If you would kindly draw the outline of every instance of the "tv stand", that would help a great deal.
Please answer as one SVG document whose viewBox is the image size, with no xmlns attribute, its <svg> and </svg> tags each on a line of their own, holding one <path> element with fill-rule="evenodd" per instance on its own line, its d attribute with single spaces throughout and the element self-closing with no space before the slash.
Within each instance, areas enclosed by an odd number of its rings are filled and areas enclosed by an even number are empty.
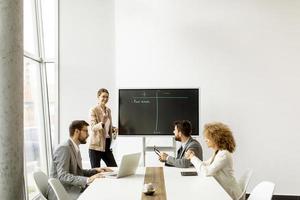
<svg viewBox="0 0 300 200">
<path fill-rule="evenodd" d="M 176 154 L 176 142 L 174 136 L 172 138 L 172 146 L 155 146 L 155 147 L 161 151 L 173 151 L 175 156 Z M 143 136 L 143 164 L 145 167 L 146 163 L 146 153 L 147 151 L 151 151 L 154 152 L 154 146 L 150 146 L 146 146 L 146 136 Z"/>
</svg>

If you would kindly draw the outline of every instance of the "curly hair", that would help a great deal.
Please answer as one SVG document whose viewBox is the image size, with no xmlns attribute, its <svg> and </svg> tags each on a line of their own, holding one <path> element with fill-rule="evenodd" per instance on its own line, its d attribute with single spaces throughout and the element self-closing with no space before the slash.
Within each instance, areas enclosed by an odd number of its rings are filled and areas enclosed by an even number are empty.
<svg viewBox="0 0 300 200">
<path fill-rule="evenodd" d="M 211 123 L 208 123 L 204 125 L 204 133 L 207 138 L 213 141 L 218 148 L 218 149 L 223 150 L 227 150 L 232 153 L 233 152 L 234 152 L 236 145 L 232 132 L 228 126 L 227 125 L 220 122 L 215 122 Z"/>
</svg>

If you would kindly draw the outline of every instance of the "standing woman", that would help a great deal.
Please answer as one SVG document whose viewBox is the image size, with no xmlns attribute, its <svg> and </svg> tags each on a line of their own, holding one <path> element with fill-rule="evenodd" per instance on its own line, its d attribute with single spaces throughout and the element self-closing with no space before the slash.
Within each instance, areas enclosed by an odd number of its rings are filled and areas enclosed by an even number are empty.
<svg viewBox="0 0 300 200">
<path fill-rule="evenodd" d="M 192 163 L 199 173 L 206 176 L 213 176 L 230 196 L 231 196 L 233 200 L 238 200 L 242 192 L 234 176 L 233 163 L 232 153 L 234 152 L 235 148 L 235 141 L 233 137 L 232 133 L 229 127 L 221 122 L 216 122 L 212 123 L 205 124 L 204 129 L 204 133 L 205 141 L 208 147 L 213 149 L 213 154 L 209 160 L 203 162 L 194 155 L 194 152 L 188 151 L 185 156 L 187 159 L 191 159 Z"/>
<path fill-rule="evenodd" d="M 107 89 L 101 88 L 97 93 L 98 105 L 90 109 L 90 124 L 92 132 L 90 141 L 89 150 L 89 156 L 92 169 L 93 168 L 100 167 L 101 159 L 105 162 L 106 166 L 112 167 L 116 167 L 117 165 L 111 149 L 110 150 L 110 145 L 113 137 L 117 134 L 117 129 L 112 127 L 112 122 L 111 111 L 106 105 L 108 101 L 109 97 L 109 93 Z"/>
</svg>

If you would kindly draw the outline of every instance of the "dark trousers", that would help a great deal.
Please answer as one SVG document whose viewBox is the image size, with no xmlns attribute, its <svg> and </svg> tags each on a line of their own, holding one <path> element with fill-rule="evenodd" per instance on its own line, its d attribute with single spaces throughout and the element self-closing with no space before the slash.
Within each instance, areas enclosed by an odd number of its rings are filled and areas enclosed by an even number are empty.
<svg viewBox="0 0 300 200">
<path fill-rule="evenodd" d="M 92 168 L 96 168 L 101 166 L 101 160 L 103 160 L 105 162 L 106 166 L 111 167 L 117 167 L 117 164 L 110 148 L 111 139 L 106 137 L 105 152 L 89 149 L 89 155 L 91 166 Z"/>
</svg>

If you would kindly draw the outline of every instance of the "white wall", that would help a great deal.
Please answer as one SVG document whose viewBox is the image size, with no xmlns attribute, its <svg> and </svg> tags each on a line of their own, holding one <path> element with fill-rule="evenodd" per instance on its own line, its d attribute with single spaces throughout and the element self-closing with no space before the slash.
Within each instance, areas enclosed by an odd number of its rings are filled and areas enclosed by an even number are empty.
<svg viewBox="0 0 300 200">
<path fill-rule="evenodd" d="M 162 87 L 201 87 L 201 125 L 210 121 L 222 121 L 229 124 L 233 129 L 238 145 L 235 155 L 236 173 L 238 177 L 246 168 L 254 168 L 254 174 L 250 184 L 249 191 L 260 181 L 267 180 L 276 182 L 275 194 L 300 194 L 300 174 L 299 170 L 300 158 L 296 153 L 300 151 L 298 127 L 300 111 L 299 103 L 300 99 L 299 87 L 300 83 L 299 55 L 300 51 L 300 1 L 294 0 L 287 1 L 271 0 L 244 1 L 230 0 L 224 1 L 194 0 L 185 1 L 173 0 L 102 0 L 74 1 L 60 1 L 60 107 L 61 139 L 68 137 L 68 126 L 71 120 L 81 118 L 88 119 L 88 109 L 97 102 L 95 96 L 98 88 L 105 87 L 111 91 L 111 106 L 115 123 L 117 119 L 117 88 L 136 87 L 145 87 L 149 88 Z M 141 139 L 120 137 L 116 151 L 117 159 L 122 153 L 141 150 Z M 205 150 L 205 159 L 210 155 L 201 137 L 200 141 Z M 151 160 L 150 165 L 156 165 L 153 155 L 149 152 Z M 82 152 L 83 158 L 87 160 L 87 152 Z"/>
<path fill-rule="evenodd" d="M 68 127 L 71 121 L 75 119 L 80 119 L 89 120 L 88 112 L 91 107 L 97 104 L 97 100 L 96 95 L 99 88 L 103 87 L 108 89 L 111 93 L 110 98 L 112 99 L 111 103 L 115 102 L 115 73 L 114 62 L 115 58 L 114 49 L 114 6 L 113 1 L 107 0 L 65 0 L 60 2 L 59 21 L 59 27 L 60 45 L 59 49 L 60 67 L 60 127 L 61 141 L 64 141 L 69 136 Z M 88 160 L 87 145 L 81 145 L 83 148 L 82 156 L 84 160 Z"/>
<path fill-rule="evenodd" d="M 277 0 L 241 1 L 234 0 L 224 1 L 194 0 L 189 1 L 179 0 L 115 0 L 116 30 L 116 73 L 117 87 L 144 87 L 148 88 L 163 87 L 201 87 L 201 124 L 212 121 L 223 121 L 231 126 L 237 141 L 237 150 L 235 154 L 235 168 L 238 177 L 246 168 L 254 168 L 254 174 L 250 184 L 249 191 L 259 182 L 263 180 L 270 180 L 276 183 L 276 194 L 300 194 L 300 173 L 298 169 L 300 164 L 300 158 L 297 152 L 300 152 L 300 136 L 299 132 L 300 98 L 299 88 L 300 82 L 300 61 L 299 57 L 300 49 L 300 0 L 282 1 Z M 201 138 L 205 153 L 205 159 L 210 154 Z"/>
</svg>

